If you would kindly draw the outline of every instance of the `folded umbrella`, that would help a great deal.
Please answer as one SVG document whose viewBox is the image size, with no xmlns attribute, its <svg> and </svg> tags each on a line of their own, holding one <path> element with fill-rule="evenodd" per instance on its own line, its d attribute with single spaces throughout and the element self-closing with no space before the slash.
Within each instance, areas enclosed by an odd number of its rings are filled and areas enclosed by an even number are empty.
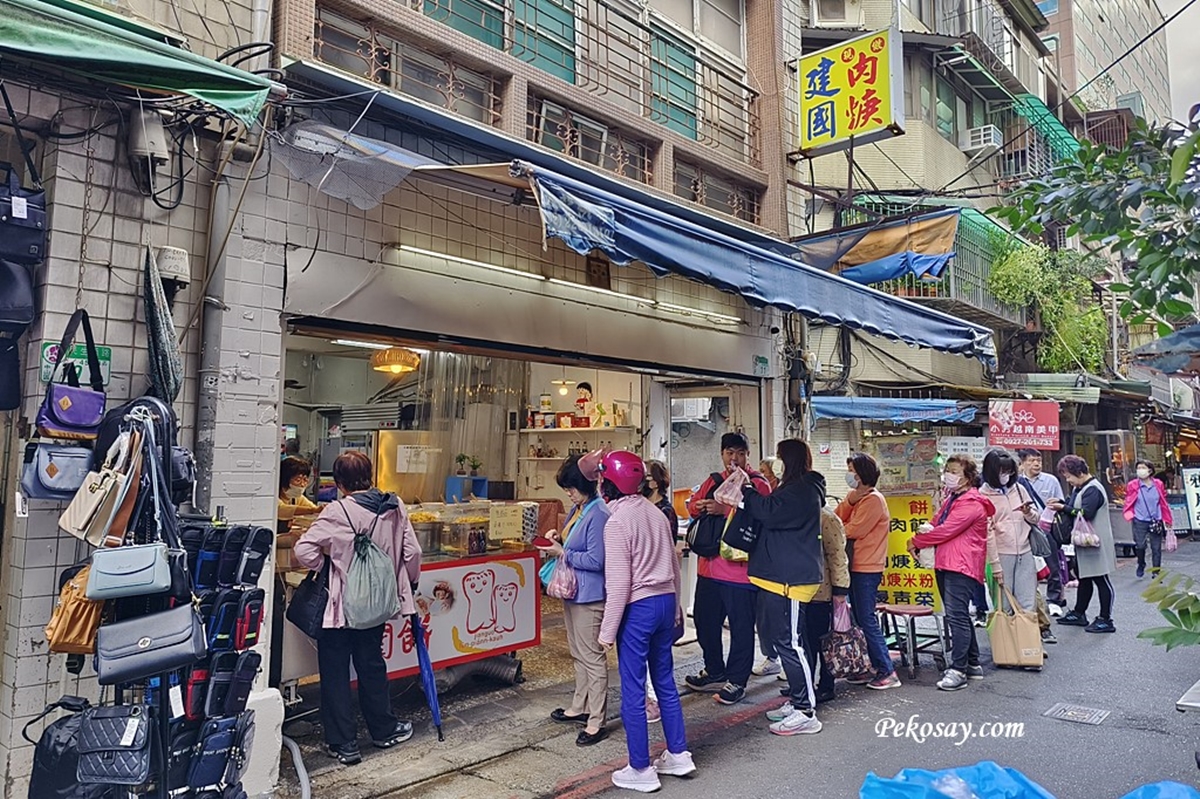
<svg viewBox="0 0 1200 799">
<path fill-rule="evenodd" d="M 439 700 L 432 664 L 426 643 L 425 634 L 418 615 L 414 613 L 411 618 L 412 633 L 418 660 L 420 676 L 426 698 L 438 736 L 438 741 L 444 741 Z"/>
</svg>

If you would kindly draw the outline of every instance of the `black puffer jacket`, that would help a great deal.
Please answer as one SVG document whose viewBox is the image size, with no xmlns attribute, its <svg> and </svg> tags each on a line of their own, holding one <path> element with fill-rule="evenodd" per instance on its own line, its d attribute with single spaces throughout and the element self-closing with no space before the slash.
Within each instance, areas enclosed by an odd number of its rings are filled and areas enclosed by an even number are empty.
<svg viewBox="0 0 1200 799">
<path fill-rule="evenodd" d="M 824 556 L 821 535 L 821 509 L 825 502 L 825 479 L 818 472 L 808 472 L 799 479 L 782 484 L 768 496 L 761 496 L 752 487 L 744 492 L 744 509 L 763 526 L 758 541 L 749 558 L 749 576 L 787 586 L 814 585 L 822 583 L 824 572 Z"/>
</svg>

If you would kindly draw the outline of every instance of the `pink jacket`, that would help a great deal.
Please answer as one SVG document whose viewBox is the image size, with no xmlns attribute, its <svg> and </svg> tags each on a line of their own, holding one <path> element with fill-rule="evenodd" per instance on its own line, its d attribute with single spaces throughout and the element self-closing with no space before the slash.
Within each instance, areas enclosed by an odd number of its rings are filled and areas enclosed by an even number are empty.
<svg viewBox="0 0 1200 799">
<path fill-rule="evenodd" d="M 1129 521 L 1133 520 L 1135 516 L 1134 510 L 1139 491 L 1144 487 L 1140 480 L 1134 479 L 1127 484 L 1124 503 L 1124 518 Z M 1161 513 L 1162 519 L 1167 528 L 1173 528 L 1173 518 L 1166 494 L 1164 484 L 1158 478 L 1154 478 L 1152 482 L 1158 496 L 1158 502 Z"/>
<path fill-rule="evenodd" d="M 614 643 L 628 604 L 659 595 L 674 594 L 679 615 L 681 577 L 679 560 L 675 551 L 675 535 L 661 510 L 640 494 L 618 498 L 608 506 L 611 513 L 604 527 L 604 570 L 606 594 L 605 605 L 598 637 L 599 642 L 606 645 Z"/>
<path fill-rule="evenodd" d="M 335 629 L 345 627 L 345 620 L 342 605 L 346 575 L 354 556 L 353 547 L 355 532 L 347 518 L 347 513 L 357 529 L 368 531 L 375 517 L 375 513 L 349 498 L 327 505 L 310 527 L 296 542 L 293 549 L 295 559 L 305 567 L 315 570 L 322 568 L 327 554 L 332 560 L 329 583 L 329 596 L 323 627 Z M 412 586 L 419 581 L 421 561 L 420 545 L 403 503 L 392 496 L 395 505 L 388 504 L 375 525 L 371 538 L 395 564 L 402 615 L 407 616 L 415 612 Z"/>
<path fill-rule="evenodd" d="M 697 564 L 697 574 L 701 576 L 725 582 L 749 585 L 748 562 L 734 562 L 718 556 L 714 557 L 699 557 Z M 695 494 L 689 499 L 688 506 L 689 513 L 693 519 L 699 518 L 702 514 L 696 504 L 701 500 L 706 499 L 715 487 L 710 474 L 701 485 Z M 747 467 L 746 472 L 758 493 L 763 496 L 768 496 L 771 492 L 770 485 L 760 473 Z M 727 516 L 732 509 L 718 503 L 720 510 L 718 515 Z M 722 472 L 722 478 L 727 478 L 731 470 L 726 470 Z"/>
<path fill-rule="evenodd" d="M 912 540 L 917 548 L 936 546 L 935 566 L 937 570 L 958 572 L 971 577 L 981 583 L 985 582 L 985 566 L 988 561 L 997 561 L 994 552 L 994 538 L 989 536 L 989 521 L 995 513 L 995 506 L 975 488 L 971 488 L 954 500 L 945 518 L 930 531 L 915 535 Z"/>
</svg>

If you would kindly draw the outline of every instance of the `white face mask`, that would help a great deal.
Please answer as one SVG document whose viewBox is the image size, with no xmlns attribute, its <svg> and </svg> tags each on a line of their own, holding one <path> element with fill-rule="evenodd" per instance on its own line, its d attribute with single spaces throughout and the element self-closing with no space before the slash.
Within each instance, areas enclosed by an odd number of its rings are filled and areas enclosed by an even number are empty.
<svg viewBox="0 0 1200 799">
<path fill-rule="evenodd" d="M 950 472 L 943 472 L 942 481 L 945 488 L 952 491 L 959 488 L 962 480 L 961 476 Z"/>
<path fill-rule="evenodd" d="M 290 486 L 286 492 L 287 496 L 292 499 L 297 499 L 304 495 L 304 487 L 300 486 Z"/>
<path fill-rule="evenodd" d="M 847 486 L 851 489 L 856 489 L 860 486 L 860 481 L 857 475 L 852 472 L 845 472 L 845 479 Z"/>
<path fill-rule="evenodd" d="M 1148 479 L 1151 475 L 1150 469 L 1143 467 L 1137 469 L 1137 476 L 1141 479 Z"/>
<path fill-rule="evenodd" d="M 1003 472 L 999 474 L 1000 486 L 1003 487 L 1007 487 L 1009 484 L 1013 476 L 1012 473 L 1005 473 Z"/>
</svg>

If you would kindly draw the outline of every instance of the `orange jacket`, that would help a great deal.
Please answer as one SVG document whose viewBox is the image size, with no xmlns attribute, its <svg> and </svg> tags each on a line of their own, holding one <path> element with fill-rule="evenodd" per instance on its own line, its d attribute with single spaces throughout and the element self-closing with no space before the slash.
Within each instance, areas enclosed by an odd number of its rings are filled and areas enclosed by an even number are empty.
<svg viewBox="0 0 1200 799">
<path fill-rule="evenodd" d="M 873 491 L 853 506 L 844 498 L 835 510 L 837 516 L 842 520 L 848 540 L 854 541 L 851 571 L 862 573 L 882 573 L 886 565 L 890 516 L 885 497 L 877 490 Z"/>
</svg>

